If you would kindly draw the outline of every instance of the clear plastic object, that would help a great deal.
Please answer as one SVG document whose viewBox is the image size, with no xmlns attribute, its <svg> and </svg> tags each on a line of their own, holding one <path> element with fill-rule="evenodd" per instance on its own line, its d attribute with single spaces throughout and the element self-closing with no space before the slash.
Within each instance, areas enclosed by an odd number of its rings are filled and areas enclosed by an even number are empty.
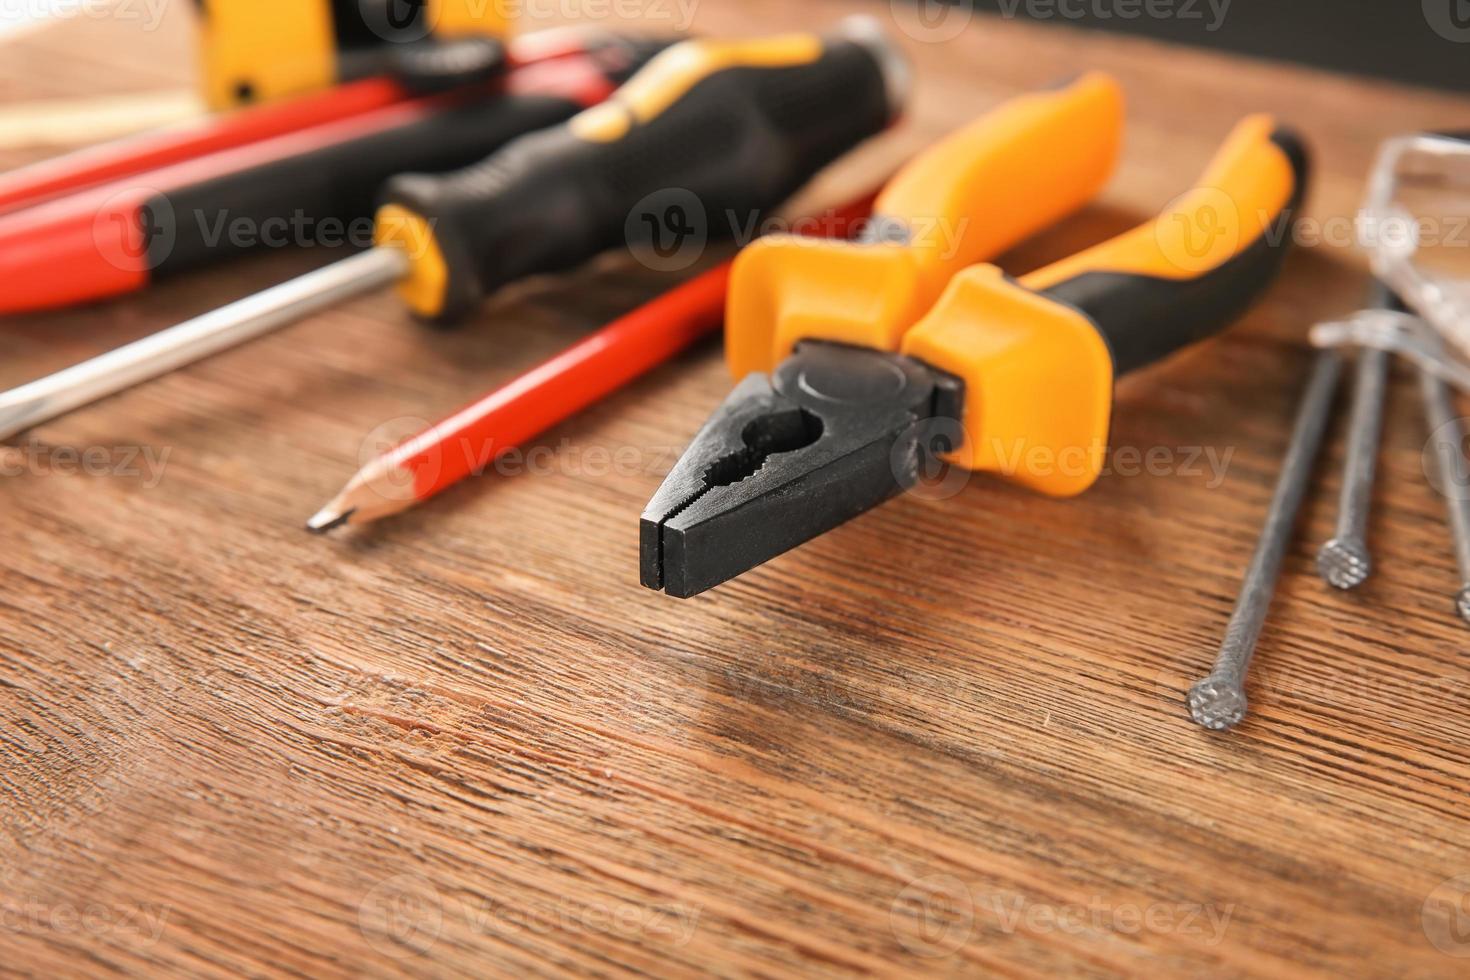
<svg viewBox="0 0 1470 980">
<path fill-rule="evenodd" d="M 1360 219 L 1359 239 L 1370 254 L 1374 274 L 1397 293 L 1409 309 L 1425 320 L 1461 359 L 1470 359 L 1470 138 L 1423 134 L 1393 138 L 1382 145 L 1371 174 Z"/>
</svg>

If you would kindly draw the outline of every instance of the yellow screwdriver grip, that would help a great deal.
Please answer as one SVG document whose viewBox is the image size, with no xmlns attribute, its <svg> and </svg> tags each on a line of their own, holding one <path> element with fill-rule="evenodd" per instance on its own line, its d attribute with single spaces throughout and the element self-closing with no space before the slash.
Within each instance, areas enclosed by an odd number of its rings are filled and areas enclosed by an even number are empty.
<svg viewBox="0 0 1470 980">
<path fill-rule="evenodd" d="M 978 261 L 990 259 L 1083 206 L 1097 194 L 1112 172 L 1121 140 L 1125 102 L 1117 82 L 1103 73 L 1088 73 L 1065 87 L 1014 99 L 952 135 L 902 168 L 877 200 L 874 218 L 863 238 L 850 243 L 774 234 L 743 249 L 733 269 L 726 319 L 727 361 L 734 376 L 772 369 L 800 339 L 821 339 L 888 350 L 896 349 L 904 333 L 933 305 L 954 273 Z"/>
<path fill-rule="evenodd" d="M 811 64 L 821 58 L 825 50 L 823 38 L 812 33 L 797 33 L 766 38 L 734 40 L 694 39 L 665 50 L 606 102 L 580 113 L 571 123 L 571 131 L 581 139 L 597 142 L 611 142 L 623 138 L 634 126 L 647 124 L 677 102 L 701 81 L 719 72 L 734 68 L 779 68 Z"/>
<path fill-rule="evenodd" d="M 1105 456 L 1115 376 L 1161 358 L 1232 323 L 1274 279 L 1291 241 L 1290 225 L 1307 185 L 1307 160 L 1298 136 L 1266 116 L 1251 116 L 1239 123 L 1194 188 L 1176 199 L 1154 221 L 1015 281 L 991 265 L 978 265 L 957 275 L 938 303 L 904 338 L 901 352 L 962 379 L 965 385 L 964 442 L 947 458 L 959 466 L 997 472 L 1041 492 L 1062 497 L 1083 491 L 1097 479 Z"/>
</svg>

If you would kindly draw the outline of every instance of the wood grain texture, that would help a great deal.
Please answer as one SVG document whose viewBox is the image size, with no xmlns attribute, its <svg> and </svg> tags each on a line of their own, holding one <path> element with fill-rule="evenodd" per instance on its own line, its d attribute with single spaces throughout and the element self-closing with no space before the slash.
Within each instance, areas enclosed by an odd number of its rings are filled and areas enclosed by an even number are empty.
<svg viewBox="0 0 1470 980">
<path fill-rule="evenodd" d="M 634 974 L 1464 975 L 1466 962 L 1433 946 L 1423 918 L 1470 867 L 1467 634 L 1449 613 L 1455 577 L 1441 505 L 1421 474 L 1422 418 L 1408 377 L 1394 387 L 1372 538 L 1380 574 L 1358 595 L 1327 594 L 1311 570 L 1311 553 L 1330 533 L 1339 433 L 1292 552 L 1255 667 L 1252 719 L 1229 737 L 1202 733 L 1185 716 L 1182 689 L 1209 666 L 1267 502 L 1308 355 L 1306 325 L 1354 309 L 1366 293 L 1361 258 L 1343 244 L 1304 249 L 1247 323 L 1122 385 L 1114 445 L 1167 452 L 1172 467 L 1125 462 L 1080 500 L 1051 502 L 984 478 L 947 501 L 904 497 L 706 596 L 680 603 L 637 586 L 637 516 L 665 470 L 730 385 L 713 344 L 703 346 L 545 436 L 528 473 L 477 478 L 381 528 L 320 541 L 300 523 L 356 469 L 366 434 L 396 419 L 437 416 L 548 356 L 670 282 L 617 258 L 500 296 L 463 332 L 431 333 L 406 320 L 390 296 L 363 300 L 38 429 L 22 473 L 0 480 L 0 972 L 353 975 Z M 1350 220 L 1377 141 L 1398 130 L 1466 124 L 1470 100 L 1140 41 L 982 18 L 950 43 L 905 40 L 918 68 L 916 102 L 904 125 L 822 178 L 804 201 L 838 198 L 999 100 L 1090 66 L 1116 72 L 1130 96 L 1130 128 L 1120 171 L 1097 207 L 1007 259 L 1019 273 L 1141 219 L 1186 186 L 1239 114 L 1270 109 L 1304 129 L 1318 153 L 1311 219 Z M 27 380 L 324 261 L 322 255 L 280 251 L 100 307 L 0 324 L 0 385 Z M 0 99 L 156 88 L 187 78 L 188 24 L 177 3 L 155 32 L 86 19 L 0 47 Z M 858 8 L 924 33 L 886 3 L 702 0 L 696 30 L 749 33 L 821 25 Z M 71 472 L 66 451 L 91 448 L 112 472 Z"/>
</svg>

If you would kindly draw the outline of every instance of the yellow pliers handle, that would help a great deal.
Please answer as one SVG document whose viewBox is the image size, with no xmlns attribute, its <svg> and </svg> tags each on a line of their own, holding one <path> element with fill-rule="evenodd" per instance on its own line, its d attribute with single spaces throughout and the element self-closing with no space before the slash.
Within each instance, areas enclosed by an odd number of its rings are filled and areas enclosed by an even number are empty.
<svg viewBox="0 0 1470 980">
<path fill-rule="evenodd" d="M 783 235 L 766 236 L 743 250 L 734 264 L 726 314 L 726 356 L 733 375 L 772 370 L 800 339 L 823 339 L 887 350 L 895 350 L 904 334 L 932 307 L 955 274 L 974 263 L 990 260 L 1092 201 L 1110 177 L 1118 155 L 1124 119 L 1124 100 L 1117 82 L 1103 73 L 1088 73 L 1065 87 L 1012 99 L 920 155 L 900 171 L 877 198 L 868 235 L 852 243 Z"/>
<path fill-rule="evenodd" d="M 1289 243 L 1289 222 L 1307 184 L 1306 156 L 1297 137 L 1267 116 L 1250 116 L 1237 126 L 1197 185 L 1150 223 L 1017 281 L 985 262 L 1086 204 L 1112 172 L 1123 123 L 1123 101 L 1116 83 L 1103 74 L 1089 74 L 1061 90 L 1015 99 L 952 136 L 902 171 L 878 200 L 871 234 L 853 243 L 821 243 L 782 237 L 765 239 L 744 250 L 734 266 L 727 310 L 726 358 L 735 376 L 774 369 L 800 341 L 821 340 L 902 353 L 964 382 L 963 442 L 946 455 L 955 464 L 999 473 L 1042 492 L 1064 497 L 1093 484 L 1101 469 L 1110 422 L 1114 378 L 1228 326 L 1272 280 Z"/>
</svg>

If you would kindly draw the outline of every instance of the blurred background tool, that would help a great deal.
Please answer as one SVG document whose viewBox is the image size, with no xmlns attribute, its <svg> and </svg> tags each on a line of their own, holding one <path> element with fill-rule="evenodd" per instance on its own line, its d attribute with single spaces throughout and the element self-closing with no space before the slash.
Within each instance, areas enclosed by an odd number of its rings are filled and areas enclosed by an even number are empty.
<svg viewBox="0 0 1470 980">
<path fill-rule="evenodd" d="M 0 104 L 0 151 L 42 148 L 65 148 L 98 142 L 170 124 L 205 114 L 203 103 L 190 91 L 165 90 L 161 91 L 74 99 L 54 99 L 11 106 Z"/>
<path fill-rule="evenodd" d="M 669 42 L 585 33 L 581 56 L 566 55 L 518 67 L 492 85 L 400 103 L 114 181 L 0 217 L 0 279 L 9 285 L 0 295 L 0 315 L 73 305 L 140 289 L 157 279 L 228 259 L 263 245 L 312 244 L 320 238 L 368 239 L 374 206 L 384 182 L 397 173 L 454 171 L 486 157 L 513 139 L 560 123 L 602 100 Z"/>
<path fill-rule="evenodd" d="M 561 353 L 375 459 L 356 474 L 338 495 L 309 520 L 307 528 L 320 534 L 345 524 L 367 524 L 418 505 L 470 475 L 477 475 L 495 459 L 649 371 L 721 326 L 731 263 L 726 261 L 620 318 Z M 871 210 L 871 195 L 820 217 L 814 235 L 845 238 Z"/>
<path fill-rule="evenodd" d="M 401 0 L 294 0 L 290 3 L 266 3 L 259 0 L 193 0 L 198 16 L 199 80 L 198 89 L 23 103 L 0 109 L 0 148 L 93 143 L 157 127 L 200 120 L 206 113 L 299 97 L 371 78 L 390 101 L 488 80 L 507 68 L 511 0 L 434 0 L 406 3 Z"/>
<path fill-rule="evenodd" d="M 377 221 L 376 248 L 0 396 L 0 438 L 277 327 L 350 296 L 398 281 L 401 295 L 415 315 L 444 323 L 462 316 L 497 288 L 522 277 L 565 270 L 619 244 L 652 250 L 674 238 L 678 245 L 698 244 L 700 235 L 731 237 L 788 197 L 827 164 L 891 124 L 902 105 L 907 70 L 874 20 L 855 16 L 830 35 L 794 34 L 752 41 L 686 41 L 662 53 L 608 101 L 561 126 L 521 138 L 476 167 L 444 176 L 412 175 L 392 180 Z M 705 221 L 703 230 L 688 226 L 697 217 Z"/>
<path fill-rule="evenodd" d="M 194 0 L 200 14 L 200 74 L 203 96 L 210 107 L 218 109 L 294 96 L 375 75 L 389 75 L 414 91 L 485 79 L 501 68 L 502 45 L 510 30 L 513 0 L 292 0 L 283 4 L 256 0 Z"/>
<path fill-rule="evenodd" d="M 1227 327 L 1272 283 L 1290 242 L 1289 227 L 1305 189 L 1306 159 L 1298 137 L 1266 116 L 1249 116 L 1234 129 L 1197 185 L 1152 222 L 1014 281 L 993 265 L 976 265 L 1080 208 L 1099 190 L 1111 171 L 1122 124 L 1121 96 L 1112 80 L 1094 73 L 1061 90 L 1019 100 L 972 125 L 901 173 L 875 204 L 880 235 L 860 243 L 807 245 L 770 237 L 747 248 L 735 262 L 727 320 L 727 355 L 739 385 L 703 428 L 642 515 L 642 583 L 681 598 L 698 594 L 817 536 L 913 486 L 939 460 L 970 470 L 990 471 L 1053 497 L 1081 493 L 1100 475 L 1110 429 L 1114 379 Z M 935 219 L 960 240 L 921 231 Z"/>
<path fill-rule="evenodd" d="M 85 148 L 0 174 L 0 215 L 66 193 L 253 143 L 379 110 L 411 97 L 399 82 L 381 77 L 349 83 L 267 105 L 239 109 Z M 602 51 L 612 57 L 614 36 L 601 29 L 564 27 L 522 35 L 509 43 L 511 68 L 535 65 L 563 58 L 579 60 Z M 470 86 L 479 95 L 493 94 L 497 88 Z M 45 106 L 4 110 L 45 113 Z M 615 72 L 622 70 L 612 61 L 603 67 Z"/>
</svg>

